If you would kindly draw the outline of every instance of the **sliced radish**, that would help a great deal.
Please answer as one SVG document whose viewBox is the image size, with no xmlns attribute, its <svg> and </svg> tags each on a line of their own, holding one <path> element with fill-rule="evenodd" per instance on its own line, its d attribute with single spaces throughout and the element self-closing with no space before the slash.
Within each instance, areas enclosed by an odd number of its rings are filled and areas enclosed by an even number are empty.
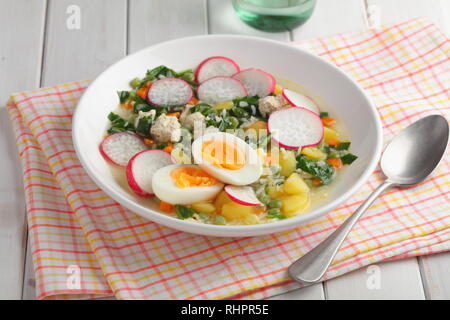
<svg viewBox="0 0 450 320">
<path fill-rule="evenodd" d="M 247 96 L 247 92 L 245 88 L 240 81 L 226 76 L 216 76 L 205 81 L 201 83 L 197 90 L 197 94 L 199 99 L 203 102 L 210 104 L 214 104 L 226 101 L 229 101 L 235 98 L 240 97 Z"/>
<path fill-rule="evenodd" d="M 126 166 L 129 160 L 136 154 L 148 148 L 139 137 L 134 134 L 126 132 L 120 132 L 108 136 L 104 139 L 100 145 L 100 152 L 106 159 L 114 164 L 121 166 Z"/>
<path fill-rule="evenodd" d="M 315 102 L 310 98 L 304 95 L 287 89 L 283 89 L 282 94 L 283 96 L 289 103 L 290 104 L 295 107 L 302 107 L 307 109 L 317 114 L 319 114 L 319 110 Z"/>
<path fill-rule="evenodd" d="M 131 189 L 137 194 L 143 196 L 153 196 L 152 181 L 153 174 L 160 168 L 173 164 L 174 162 L 170 154 L 164 151 L 158 149 L 154 150 L 145 150 L 137 154 L 132 158 L 130 160 L 126 168 L 126 174 L 128 183 Z"/>
<path fill-rule="evenodd" d="M 240 204 L 248 206 L 264 206 L 264 204 L 258 200 L 258 199 L 252 187 L 248 186 L 242 186 L 226 185 L 224 189 L 225 191 L 232 200 Z"/>
<path fill-rule="evenodd" d="M 264 97 L 268 95 L 274 91 L 276 85 L 276 81 L 274 77 L 268 73 L 260 69 L 250 68 L 233 75 L 233 79 L 234 78 L 242 82 L 247 90 L 249 95 L 252 96 L 256 95 L 260 97 Z"/>
<path fill-rule="evenodd" d="M 268 128 L 269 132 L 273 133 L 273 139 L 282 147 L 290 149 L 296 149 L 302 147 L 308 147 L 318 145 L 322 139 L 324 131 L 322 122 L 319 116 L 308 109 L 296 107 L 288 107 L 272 113 L 269 118 L 268 123 Z"/>
<path fill-rule="evenodd" d="M 219 56 L 215 56 L 206 59 L 200 63 L 196 70 L 195 74 L 196 82 L 200 83 L 210 78 L 217 76 L 231 76 L 239 72 L 240 69 L 236 62 L 226 57 Z"/>
<path fill-rule="evenodd" d="M 181 79 L 175 78 L 164 78 L 154 82 L 150 88 L 148 94 L 148 99 L 153 105 L 160 106 L 174 106 L 183 105 L 187 103 L 192 99 L 193 95 L 192 87 L 185 81 Z"/>
</svg>

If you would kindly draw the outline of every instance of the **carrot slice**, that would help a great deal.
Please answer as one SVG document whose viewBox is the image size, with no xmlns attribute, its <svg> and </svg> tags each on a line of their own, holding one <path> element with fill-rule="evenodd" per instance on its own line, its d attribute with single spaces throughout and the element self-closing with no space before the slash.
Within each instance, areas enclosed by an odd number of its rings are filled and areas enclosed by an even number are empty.
<svg viewBox="0 0 450 320">
<path fill-rule="evenodd" d="M 193 97 L 188 103 L 188 104 L 193 105 L 197 105 L 199 101 L 198 100 L 197 98 Z"/>
<path fill-rule="evenodd" d="M 148 92 L 152 84 L 151 80 L 142 87 L 136 91 L 136 94 L 143 99 L 146 99 L 148 95 Z"/>
<path fill-rule="evenodd" d="M 321 119 L 324 126 L 329 126 L 327 127 L 334 125 L 336 121 L 334 118 L 326 117 L 322 118 Z"/>
<path fill-rule="evenodd" d="M 125 109 L 132 109 L 133 107 L 132 101 L 129 100 L 127 101 L 123 104 L 121 104 L 121 107 Z"/>
<path fill-rule="evenodd" d="M 156 142 L 152 139 L 144 138 L 144 143 L 147 145 L 151 145 L 155 143 Z"/>
<path fill-rule="evenodd" d="M 313 178 L 312 183 L 314 186 L 318 186 L 322 185 L 322 181 L 321 180 L 316 178 L 317 179 L 314 179 Z"/>
<path fill-rule="evenodd" d="M 333 139 L 333 138 L 329 140 L 327 144 L 331 146 L 337 146 L 340 142 L 339 140 L 335 139 Z"/>
<path fill-rule="evenodd" d="M 169 143 L 164 149 L 163 147 L 163 151 L 168 152 L 166 153 L 171 153 L 173 149 L 173 144 Z"/>
<path fill-rule="evenodd" d="M 171 204 L 163 201 L 161 201 L 160 204 L 159 208 L 164 212 L 168 213 L 172 213 L 174 209 L 174 205 Z"/>
<path fill-rule="evenodd" d="M 171 112 L 173 113 L 168 113 L 167 116 L 174 116 L 178 118 L 180 117 L 181 113 L 179 112 Z"/>
<path fill-rule="evenodd" d="M 330 158 L 329 160 L 328 158 L 326 162 L 331 165 L 335 168 L 338 169 L 342 168 L 342 162 L 340 158 Z"/>
</svg>

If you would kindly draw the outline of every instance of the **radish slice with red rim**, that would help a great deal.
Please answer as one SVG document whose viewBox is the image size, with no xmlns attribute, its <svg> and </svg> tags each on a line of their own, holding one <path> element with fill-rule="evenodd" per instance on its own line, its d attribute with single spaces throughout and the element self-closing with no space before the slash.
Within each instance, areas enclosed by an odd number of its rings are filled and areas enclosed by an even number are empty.
<svg viewBox="0 0 450 320">
<path fill-rule="evenodd" d="M 264 206 L 264 205 L 257 197 L 252 187 L 250 186 L 242 186 L 226 185 L 224 189 L 228 196 L 234 201 L 242 205 L 251 206 Z"/>
<path fill-rule="evenodd" d="M 148 148 L 144 143 L 139 137 L 134 134 L 126 132 L 120 132 L 107 136 L 101 143 L 99 148 L 101 153 L 105 159 L 114 164 L 121 166 L 126 166 L 129 160 L 136 154 Z"/>
<path fill-rule="evenodd" d="M 174 162 L 170 154 L 164 151 L 157 149 L 152 149 L 150 150 L 145 150 L 137 154 L 132 158 L 130 160 L 126 168 L 126 175 L 129 186 L 135 193 L 141 196 L 153 196 L 152 181 L 153 175 L 158 169 L 174 163 Z"/>
<path fill-rule="evenodd" d="M 319 116 L 308 109 L 296 107 L 288 107 L 272 113 L 268 120 L 268 130 L 273 134 L 272 138 L 282 147 L 290 149 L 297 149 L 301 147 L 311 147 L 319 144 L 323 137 L 324 130 L 322 122 Z"/>
<path fill-rule="evenodd" d="M 319 114 L 319 110 L 315 102 L 310 98 L 302 94 L 292 91 L 288 89 L 283 89 L 282 94 L 283 96 L 292 106 L 305 108 L 317 114 Z"/>
<path fill-rule="evenodd" d="M 239 97 L 247 96 L 247 92 L 245 88 L 240 81 L 237 80 L 230 77 L 222 76 L 217 76 L 207 80 L 200 84 L 197 90 L 197 94 L 200 101 L 210 104 L 215 104 L 223 102 L 232 100 Z"/>
<path fill-rule="evenodd" d="M 148 99 L 150 103 L 156 106 L 176 106 L 183 105 L 189 102 L 193 97 L 193 92 L 192 88 L 189 83 L 181 79 L 175 78 L 164 78 L 154 82 L 151 86 L 148 93 Z"/>
<path fill-rule="evenodd" d="M 233 60 L 226 57 L 218 56 L 213 56 L 215 57 L 210 57 L 201 62 L 197 68 L 195 74 L 195 78 L 198 83 L 200 83 L 210 78 L 217 76 L 232 76 L 240 71 L 238 64 Z"/>
<path fill-rule="evenodd" d="M 254 68 L 250 68 L 242 71 L 232 76 L 237 80 L 241 81 L 247 90 L 250 96 L 255 96 L 264 97 L 270 94 L 274 91 L 276 85 L 276 81 L 274 77 L 270 74 L 262 70 Z"/>
</svg>

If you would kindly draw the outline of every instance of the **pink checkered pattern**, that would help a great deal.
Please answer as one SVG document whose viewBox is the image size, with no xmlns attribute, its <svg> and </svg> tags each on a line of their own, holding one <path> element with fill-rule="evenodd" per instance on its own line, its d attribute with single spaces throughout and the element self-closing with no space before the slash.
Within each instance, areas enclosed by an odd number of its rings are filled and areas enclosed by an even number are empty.
<svg viewBox="0 0 450 320">
<path fill-rule="evenodd" d="M 293 289 L 299 286 L 288 279 L 286 271 L 289 264 L 319 243 L 345 220 L 381 181 L 380 171 L 376 170 L 365 185 L 344 205 L 325 216 L 295 229 L 276 234 L 251 238 L 218 238 L 198 236 L 170 229 L 143 219 L 120 206 L 99 189 L 84 172 L 74 152 L 71 137 L 71 122 L 73 109 L 89 82 L 85 81 L 66 84 L 13 95 L 7 105 L 15 131 L 23 169 L 29 228 L 38 298 L 88 298 L 96 296 L 114 295 L 121 299 L 190 299 L 261 298 Z M 426 115 L 439 113 L 449 118 L 450 60 L 450 43 L 443 33 L 427 20 L 413 20 L 378 30 L 342 34 L 300 43 L 294 43 L 328 59 L 358 80 L 365 89 L 378 109 L 384 125 L 384 138 L 387 143 L 403 128 Z M 325 279 L 332 278 L 372 263 L 444 251 L 450 249 L 450 166 L 447 155 L 441 165 L 429 179 L 416 187 L 386 192 L 361 219 L 341 248 Z M 80 286 L 67 285 L 70 279 L 69 266 L 78 266 L 81 278 Z"/>
</svg>

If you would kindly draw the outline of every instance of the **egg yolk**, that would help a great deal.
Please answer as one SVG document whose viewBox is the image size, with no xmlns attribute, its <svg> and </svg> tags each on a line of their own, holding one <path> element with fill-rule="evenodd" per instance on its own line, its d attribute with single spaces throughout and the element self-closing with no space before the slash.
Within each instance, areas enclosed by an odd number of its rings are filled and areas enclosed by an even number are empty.
<svg viewBox="0 0 450 320">
<path fill-rule="evenodd" d="M 230 170 L 237 170 L 243 167 L 245 163 L 245 155 L 243 151 L 238 147 L 236 143 L 232 143 L 221 140 L 211 140 L 203 143 L 202 146 L 202 158 L 211 164 L 219 168 Z"/>
<path fill-rule="evenodd" d="M 199 168 L 189 167 L 183 167 L 175 169 L 171 173 L 171 177 L 175 183 L 178 188 L 199 187 L 204 187 L 211 186 L 217 183 L 217 180 L 210 176 L 205 172 Z"/>
</svg>

